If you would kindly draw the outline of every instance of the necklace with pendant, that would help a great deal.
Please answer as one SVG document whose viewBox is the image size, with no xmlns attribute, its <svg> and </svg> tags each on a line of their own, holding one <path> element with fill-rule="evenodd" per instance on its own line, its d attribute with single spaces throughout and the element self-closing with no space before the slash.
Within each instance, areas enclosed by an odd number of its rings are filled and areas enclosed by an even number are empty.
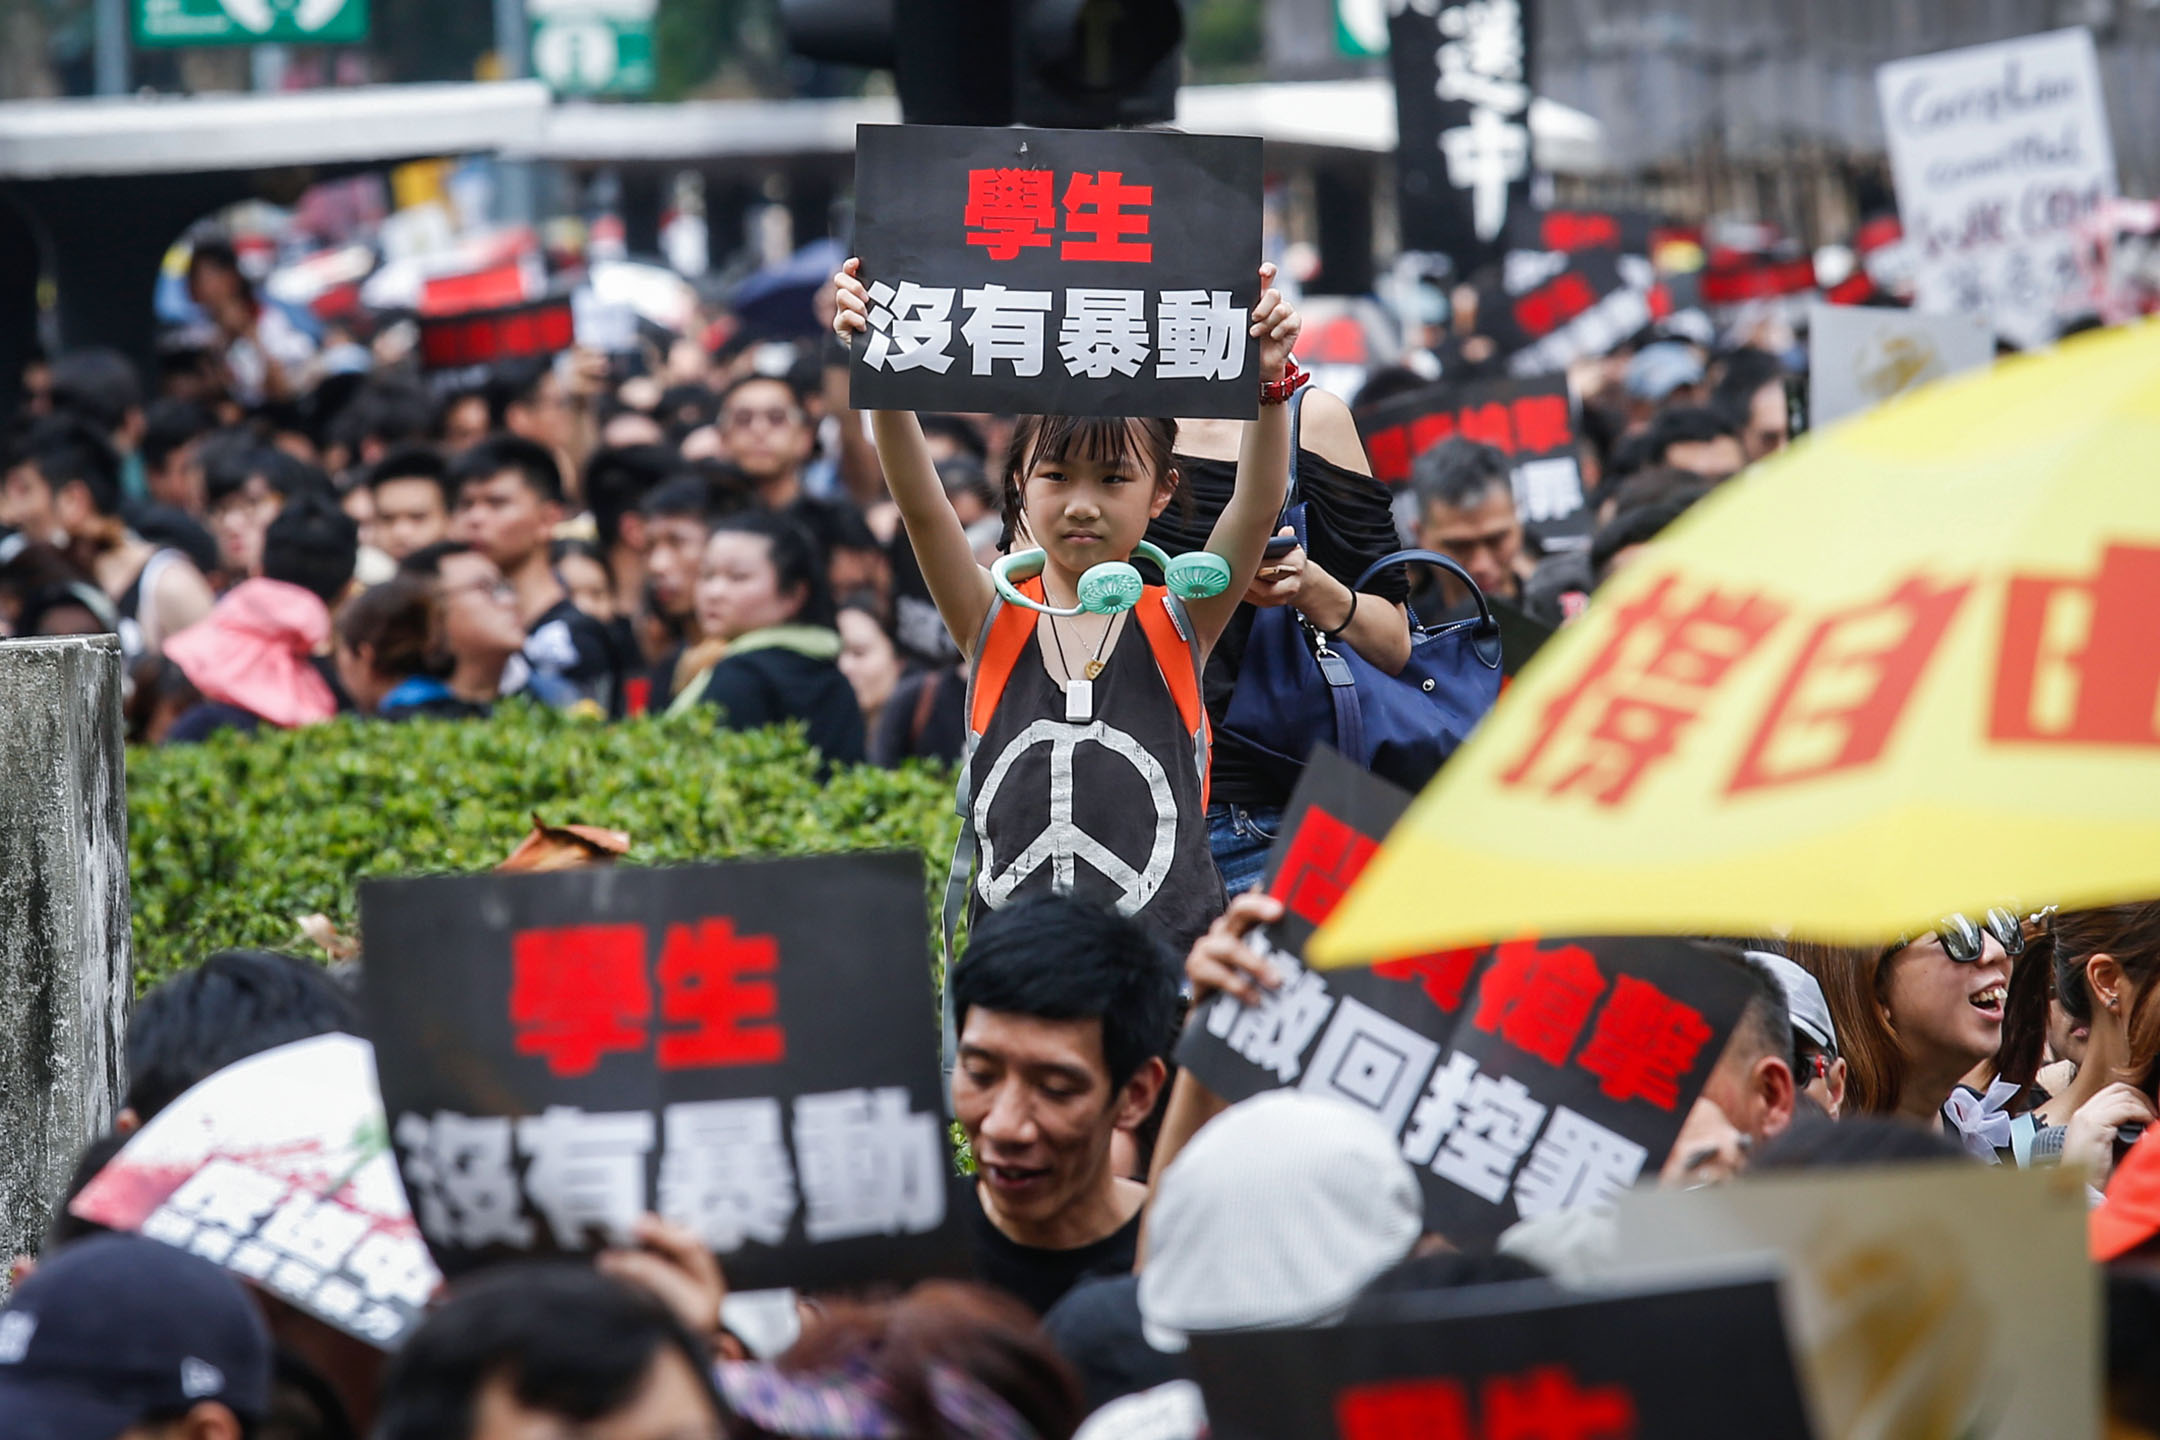
<svg viewBox="0 0 2160 1440">
<path fill-rule="evenodd" d="M 1080 678 L 1074 679 L 1072 668 L 1063 648 L 1059 617 L 1051 616 L 1050 626 L 1061 669 L 1067 677 L 1064 687 L 1066 702 L 1066 720 L 1071 723 L 1086 723 L 1092 719 L 1092 697 L 1093 681 L 1105 670 L 1106 662 L 1104 657 L 1111 635 L 1119 623 L 1118 617 L 1112 616 L 1099 641 L 1095 655 L 1083 663 Z"/>
</svg>

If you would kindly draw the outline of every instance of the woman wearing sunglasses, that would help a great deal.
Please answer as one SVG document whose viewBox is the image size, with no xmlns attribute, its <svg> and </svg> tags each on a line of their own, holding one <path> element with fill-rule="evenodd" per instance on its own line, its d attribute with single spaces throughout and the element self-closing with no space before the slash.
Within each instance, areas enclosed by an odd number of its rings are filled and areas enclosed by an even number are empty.
<svg viewBox="0 0 2160 1440">
<path fill-rule="evenodd" d="M 2071 1082 L 2031 1112 L 2032 1143 L 2018 1146 L 2018 1158 L 2046 1160 L 2059 1153 L 2063 1162 L 2084 1165 L 2095 1185 L 2103 1185 L 2113 1165 L 2119 1129 L 2140 1129 L 2155 1117 L 2151 1089 L 2160 1061 L 2160 988 L 2151 983 L 2160 972 L 2160 900 L 2062 912 L 2054 916 L 2046 939 L 2034 945 L 2034 961 L 2049 961 L 2054 997 L 2070 1020 L 2087 1031 L 2083 1057 Z M 2039 1067 L 2048 1026 L 2047 985 L 2037 973 L 2014 987 L 2001 1055 L 2004 1077 L 2024 1084 Z"/>
<path fill-rule="evenodd" d="M 1848 1113 L 1892 1114 L 1932 1128 L 1949 1128 L 1943 1110 L 1961 1080 L 1977 1067 L 1993 1061 L 2001 1046 L 2011 961 L 2026 948 L 2017 918 L 1993 909 L 1979 922 L 1954 914 L 1923 935 L 1885 947 L 1854 947 L 1795 943 L 1790 955 L 1814 975 L 1822 988 L 1848 1070 L 1844 1107 Z"/>
</svg>

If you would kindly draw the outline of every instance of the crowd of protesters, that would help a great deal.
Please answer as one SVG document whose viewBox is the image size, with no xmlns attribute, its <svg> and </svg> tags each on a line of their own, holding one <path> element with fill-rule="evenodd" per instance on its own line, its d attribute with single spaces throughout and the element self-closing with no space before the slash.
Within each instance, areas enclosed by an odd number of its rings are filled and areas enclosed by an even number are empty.
<svg viewBox="0 0 2160 1440">
<path fill-rule="evenodd" d="M 1009 689 L 1013 715 L 970 717 L 968 671 L 996 610 L 983 565 L 1025 535 L 1051 551 L 1042 594 L 1147 535 L 1172 552 L 1221 543 L 1235 579 L 1219 605 L 1194 604 L 1205 703 L 1220 719 L 1255 612 L 1284 604 L 1385 670 L 1406 663 L 1412 614 L 1460 614 L 1469 597 L 1443 573 L 1385 573 L 1352 591 L 1372 560 L 1411 541 L 1455 558 L 1486 595 L 1558 627 L 1686 508 L 1788 441 L 1785 368 L 1770 351 L 1656 329 L 1574 371 L 1591 543 L 1540 555 L 1500 451 L 1453 439 L 1419 456 L 1401 494 L 1373 479 L 1345 398 L 1314 390 L 1256 422 L 1099 423 L 992 415 L 861 416 L 844 408 L 843 354 L 821 339 L 673 347 L 633 375 L 578 355 L 508 362 L 447 389 L 398 370 L 329 376 L 296 343 L 250 328 L 245 282 L 210 249 L 200 285 L 232 323 L 218 382 L 150 385 L 116 354 L 69 352 L 29 375 L 0 494 L 0 636 L 116 633 L 128 665 L 131 737 L 156 745 L 333 719 L 484 721 L 507 696 L 609 718 L 680 711 L 743 728 L 798 722 L 828 764 L 962 758 L 972 729 L 1024 723 L 1042 697 Z M 1389 1133 L 1338 1103 L 1287 1092 L 1227 1105 L 1168 1058 L 1189 1005 L 1224 990 L 1252 1003 L 1282 978 L 1255 936 L 1281 909 L 1253 886 L 1295 780 L 1231 743 L 1176 801 L 1188 830 L 1164 904 L 1138 916 L 1047 883 L 979 906 L 947 987 L 951 1108 L 973 1164 L 972 1277 L 881 1299 L 809 1295 L 755 1324 L 711 1253 L 657 1216 L 597 1263 L 509 1264 L 457 1283 L 399 1353 L 386 1357 L 179 1251 L 62 1217 L 0 1316 L 0 1436 L 54 1440 L 496 1440 L 570 1434 L 656 1440 L 746 1436 L 1162 1437 L 1206 1434 L 1206 1412 L 1183 1359 L 1193 1334 L 1333 1324 L 1391 1293 L 1564 1279 L 1584 1230 L 1529 1221 L 1483 1250 L 1426 1231 L 1418 1184 Z M 2160 1287 L 2138 1263 L 2160 1249 L 2160 1154 L 2128 1148 L 2160 1084 L 2160 902 L 2073 912 L 1947 917 L 1930 932 L 1869 949 L 1747 941 L 1748 1005 L 1655 1184 L 1746 1183 L 1750 1171 L 1926 1160 L 2064 1168 L 2091 1188 L 2095 1255 L 2110 1261 L 2110 1399 L 2122 1434 L 2160 1434 L 2160 1390 L 2149 1376 Z M 344 983 L 308 961 L 228 950 L 145 995 L 128 1030 L 126 1104 L 76 1180 L 194 1082 L 266 1047 L 359 1025 Z M 1148 659 L 1109 616 L 1063 630 L 1047 615 L 1027 632 L 1060 685 Z M 1273 291 L 1254 310 L 1264 383 L 1289 388 L 1297 314 Z M 1310 521 L 1302 544 L 1263 554 L 1293 462 Z M 1117 699 L 1104 702 L 1174 747 L 1184 726 L 1165 700 Z M 845 271 L 829 296 L 842 338 L 861 327 L 860 288 Z M 1366 399 L 1418 381 L 1407 368 L 1375 371 Z"/>
</svg>

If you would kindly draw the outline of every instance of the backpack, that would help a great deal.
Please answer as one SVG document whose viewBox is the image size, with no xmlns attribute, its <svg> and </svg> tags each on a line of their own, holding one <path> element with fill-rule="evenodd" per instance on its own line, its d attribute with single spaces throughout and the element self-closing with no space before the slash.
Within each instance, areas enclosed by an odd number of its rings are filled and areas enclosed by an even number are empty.
<svg viewBox="0 0 2160 1440">
<path fill-rule="evenodd" d="M 1039 618 L 1037 611 L 1010 605 L 994 595 L 974 648 L 966 701 L 966 733 L 956 786 L 956 807 L 962 821 L 953 854 L 942 909 L 943 958 L 947 973 L 956 960 L 955 941 L 959 920 L 972 886 L 976 847 L 971 812 L 970 774 L 973 757 Z M 1201 691 L 1202 651 L 1183 602 L 1162 586 L 1149 585 L 1131 613 L 1140 626 L 1192 744 L 1192 756 L 1201 784 L 1203 808 L 1208 798 L 1211 730 Z M 949 1077 L 957 1048 L 956 1018 L 948 984 L 943 985 L 944 1071 Z M 1040 576 L 1019 583 L 1022 593 L 1040 602 L 1045 596 Z"/>
</svg>

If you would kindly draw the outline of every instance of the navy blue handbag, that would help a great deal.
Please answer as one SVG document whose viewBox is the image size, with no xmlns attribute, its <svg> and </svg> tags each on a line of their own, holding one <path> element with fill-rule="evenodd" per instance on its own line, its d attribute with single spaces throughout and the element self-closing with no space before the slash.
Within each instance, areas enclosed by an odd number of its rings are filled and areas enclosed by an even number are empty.
<svg viewBox="0 0 2160 1440">
<path fill-rule="evenodd" d="M 1389 566 L 1413 563 L 1436 565 L 1452 573 L 1476 602 L 1477 616 L 1427 627 L 1410 614 L 1411 656 L 1399 675 L 1386 674 L 1344 645 L 1321 636 L 1290 605 L 1257 610 L 1221 730 L 1254 752 L 1262 767 L 1287 788 L 1294 787 L 1314 744 L 1327 743 L 1364 768 L 1407 789 L 1421 789 L 1493 705 L 1501 687 L 1501 637 L 1487 600 L 1461 566 L 1442 554 L 1413 548 L 1382 556 L 1349 586 L 1353 593 Z M 1291 487 L 1283 516 L 1306 546 L 1306 504 L 1296 496 L 1296 449 L 1293 435 Z"/>
</svg>

